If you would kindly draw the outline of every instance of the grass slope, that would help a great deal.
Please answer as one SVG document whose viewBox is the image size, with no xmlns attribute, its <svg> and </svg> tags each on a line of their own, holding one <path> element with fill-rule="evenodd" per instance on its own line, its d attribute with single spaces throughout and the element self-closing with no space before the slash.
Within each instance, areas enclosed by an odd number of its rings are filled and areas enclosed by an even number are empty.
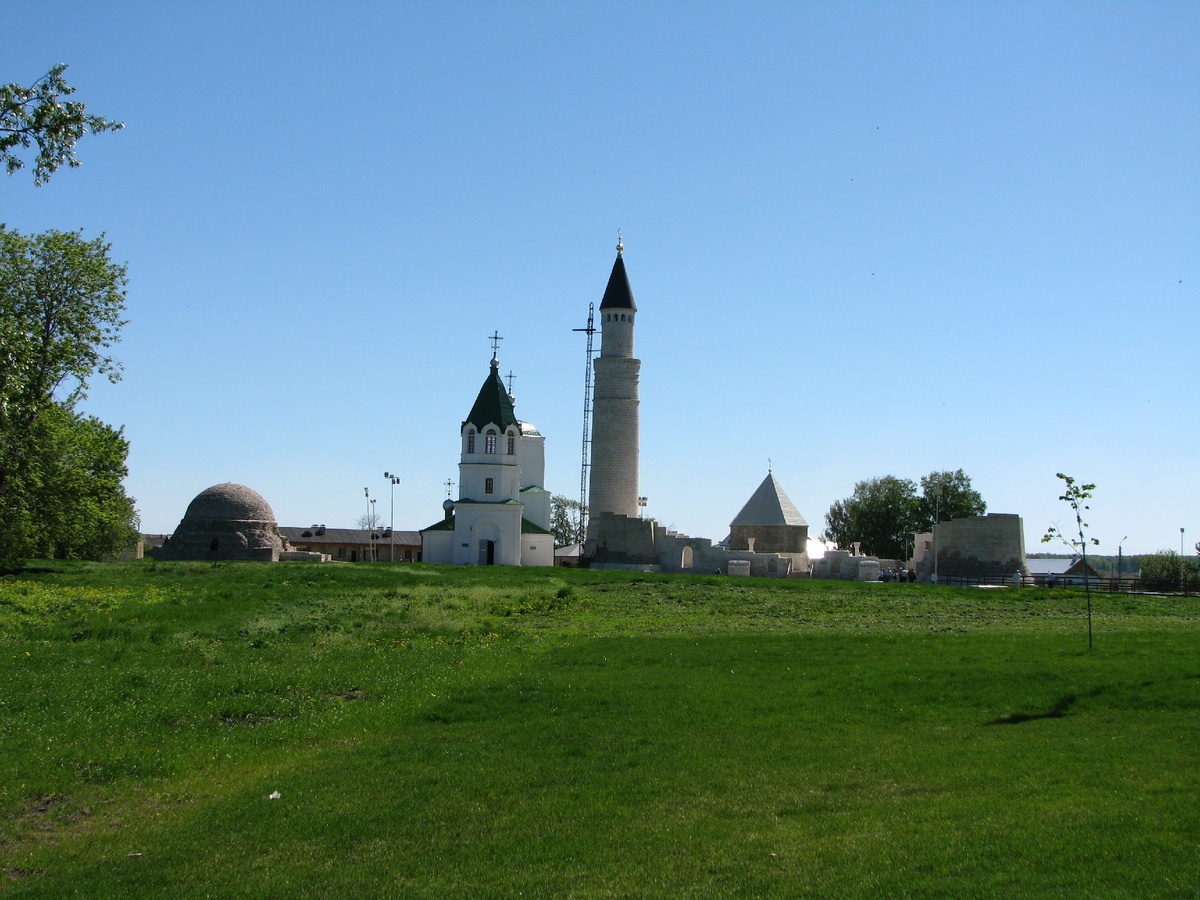
<svg viewBox="0 0 1200 900">
<path fill-rule="evenodd" d="M 374 566 L 135 564 L 54 564 L 0 585 L 0 888 L 16 896 L 260 896 L 553 897 L 910 896 L 1195 896 L 1200 876 L 1200 612 L 1194 600 L 1105 596 L 1096 599 L 1096 650 L 1087 653 L 1082 594 L 1005 591 L 538 570 Z"/>
</svg>

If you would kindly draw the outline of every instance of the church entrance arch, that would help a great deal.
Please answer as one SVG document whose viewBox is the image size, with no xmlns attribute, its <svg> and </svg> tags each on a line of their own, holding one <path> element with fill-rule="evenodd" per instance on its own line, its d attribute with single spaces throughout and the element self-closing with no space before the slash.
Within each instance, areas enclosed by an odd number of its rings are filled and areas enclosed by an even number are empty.
<svg viewBox="0 0 1200 900">
<path fill-rule="evenodd" d="M 479 543 L 479 556 L 478 565 L 489 566 L 495 565 L 496 549 L 496 542 L 491 540 L 481 540 Z"/>
</svg>

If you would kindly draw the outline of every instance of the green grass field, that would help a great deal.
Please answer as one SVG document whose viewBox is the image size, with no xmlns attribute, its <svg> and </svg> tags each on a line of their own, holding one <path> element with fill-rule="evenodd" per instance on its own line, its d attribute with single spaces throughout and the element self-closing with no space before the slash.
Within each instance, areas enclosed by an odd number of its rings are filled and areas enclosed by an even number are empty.
<svg viewBox="0 0 1200 900">
<path fill-rule="evenodd" d="M 544 570 L 284 564 L 50 564 L 0 585 L 0 890 L 16 896 L 786 897 L 791 896 L 1200 896 L 1200 604 L 1196 599 L 1095 596 L 1095 649 L 1088 652 L 1083 594 Z"/>
</svg>

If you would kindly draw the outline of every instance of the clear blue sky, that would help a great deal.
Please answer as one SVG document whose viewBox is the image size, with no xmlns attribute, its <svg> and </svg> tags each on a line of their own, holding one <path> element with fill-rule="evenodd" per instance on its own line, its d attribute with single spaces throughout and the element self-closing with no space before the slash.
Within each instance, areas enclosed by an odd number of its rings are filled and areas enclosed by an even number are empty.
<svg viewBox="0 0 1200 900">
<path fill-rule="evenodd" d="M 438 520 L 446 478 L 457 479 L 458 429 L 489 369 L 489 333 L 500 330 L 502 371 L 516 373 L 517 412 L 547 435 L 547 488 L 578 496 L 585 340 L 575 332 L 605 288 L 619 227 L 639 312 L 636 352 L 643 361 L 641 487 L 651 516 L 686 533 L 717 539 L 772 466 L 814 531 L 860 479 L 963 468 L 994 512 L 1020 513 L 1031 550 L 1050 522 L 1070 523 L 1055 472 L 1098 483 L 1089 523 L 1104 552 L 1150 552 L 1200 540 L 1197 390 L 1200 385 L 1200 4 L 1189 2 L 803 3 L 66 3 L 26 20 L 1 57 L 0 81 L 30 83 L 60 60 L 90 111 L 126 122 L 126 130 L 81 142 L 82 169 L 62 171 L 40 190 L 24 172 L 0 184 L 0 220 L 25 232 L 53 228 L 106 232 L 130 277 L 121 384 L 96 384 L 85 410 L 124 427 L 131 442 L 129 486 L 147 532 L 173 531 L 192 496 L 213 483 L 239 481 L 263 493 L 284 525 L 351 525 L 364 511 L 363 486 L 389 504 L 384 470 L 400 472 L 395 525 L 414 530 Z"/>
</svg>

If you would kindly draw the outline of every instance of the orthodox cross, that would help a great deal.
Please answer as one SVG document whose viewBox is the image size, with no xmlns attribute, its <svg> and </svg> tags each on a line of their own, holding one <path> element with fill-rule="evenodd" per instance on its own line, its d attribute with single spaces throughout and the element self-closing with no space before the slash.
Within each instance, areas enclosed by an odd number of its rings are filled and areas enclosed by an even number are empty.
<svg viewBox="0 0 1200 900">
<path fill-rule="evenodd" d="M 513 391 L 513 384 L 515 377 L 511 369 L 507 376 L 508 386 L 508 393 L 511 395 Z"/>
<path fill-rule="evenodd" d="M 445 486 L 448 500 L 450 498 L 452 489 L 454 482 L 448 478 L 445 484 Z"/>
<path fill-rule="evenodd" d="M 493 351 L 493 358 L 497 358 L 499 343 L 504 338 L 498 335 L 498 331 L 488 338 L 490 339 Z"/>
</svg>

